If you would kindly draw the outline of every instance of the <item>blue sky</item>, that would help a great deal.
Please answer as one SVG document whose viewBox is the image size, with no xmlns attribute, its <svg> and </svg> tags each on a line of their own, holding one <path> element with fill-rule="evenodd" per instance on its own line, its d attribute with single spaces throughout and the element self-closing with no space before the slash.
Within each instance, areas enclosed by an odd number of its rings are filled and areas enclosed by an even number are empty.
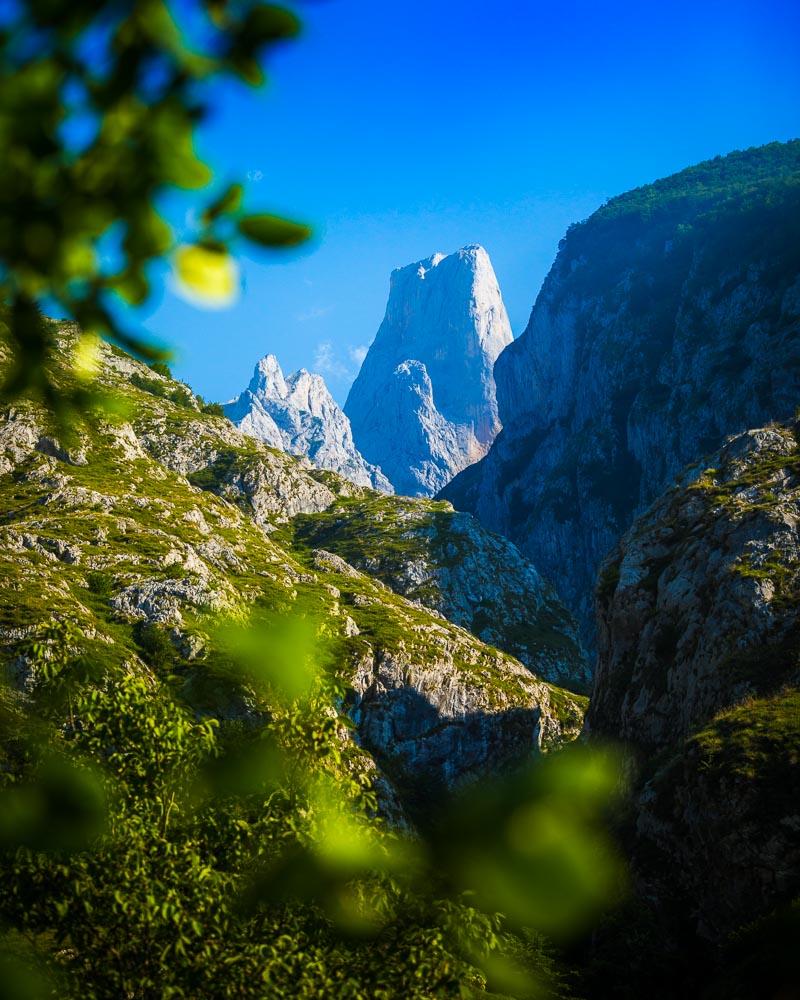
<svg viewBox="0 0 800 1000">
<path fill-rule="evenodd" d="M 256 359 L 271 350 L 287 371 L 302 366 L 322 371 L 341 402 L 356 371 L 359 351 L 371 341 L 383 316 L 391 268 L 472 242 L 482 242 L 492 257 L 516 336 L 520 334 L 567 224 L 584 218 L 608 197 L 720 153 L 800 135 L 800 5 L 793 0 L 671 0 L 667 3 L 512 0 L 323 0 L 299 5 L 305 35 L 272 56 L 269 87 L 259 92 L 232 85 L 216 90 L 214 115 L 201 129 L 198 147 L 222 179 L 246 177 L 250 208 L 277 211 L 314 224 L 314 243 L 291 255 L 261 254 L 242 258 L 243 292 L 236 306 L 207 312 L 183 302 L 166 283 L 139 317 L 145 328 L 177 349 L 176 373 L 209 399 L 228 399 L 245 385 Z"/>
</svg>

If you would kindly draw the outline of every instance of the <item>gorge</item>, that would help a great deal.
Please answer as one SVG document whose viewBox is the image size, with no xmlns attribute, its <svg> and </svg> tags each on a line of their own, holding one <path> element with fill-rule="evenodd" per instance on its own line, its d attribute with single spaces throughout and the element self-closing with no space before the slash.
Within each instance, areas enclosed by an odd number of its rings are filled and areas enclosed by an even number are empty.
<svg viewBox="0 0 800 1000">
<path fill-rule="evenodd" d="M 233 734 L 254 732 L 282 715 L 234 683 L 218 621 L 265 614 L 310 619 L 333 651 L 342 687 L 318 715 L 335 737 L 336 781 L 356 780 L 376 798 L 369 822 L 425 833 L 454 792 L 513 776 L 529 758 L 557 758 L 568 744 L 617 747 L 623 800 L 607 823 L 630 868 L 629 899 L 597 919 L 575 961 L 586 997 L 788 997 L 792 974 L 768 963 L 772 937 L 796 921 L 800 876 L 800 474 L 800 141 L 732 153 L 615 198 L 567 232 L 523 334 L 514 340 L 488 253 L 476 244 L 395 270 L 385 317 L 342 411 L 319 376 L 301 370 L 286 378 L 273 354 L 258 362 L 249 387 L 217 415 L 174 378 L 110 345 L 99 347 L 96 390 L 118 401 L 67 433 L 41 400 L 21 398 L 0 412 L 0 641 L 18 701 L 33 697 L 44 676 L 29 641 L 50 618 L 73 623 L 84 660 L 99 663 L 115 681 L 97 686 L 101 702 L 137 678 L 154 699 L 169 691 L 192 722 Z M 43 320 L 58 349 L 57 384 L 75 389 L 82 377 L 75 360 L 86 335 L 74 324 Z"/>
</svg>

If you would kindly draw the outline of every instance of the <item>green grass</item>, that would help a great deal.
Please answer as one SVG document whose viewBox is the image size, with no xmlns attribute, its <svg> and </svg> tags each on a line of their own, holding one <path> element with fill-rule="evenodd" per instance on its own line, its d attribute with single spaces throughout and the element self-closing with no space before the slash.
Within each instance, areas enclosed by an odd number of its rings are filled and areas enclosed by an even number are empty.
<svg viewBox="0 0 800 1000">
<path fill-rule="evenodd" d="M 751 820 L 766 831 L 785 816 L 795 814 L 800 796 L 800 690 L 783 689 L 765 697 L 751 697 L 721 712 L 691 735 L 678 750 L 666 751 L 650 764 L 654 794 L 651 806 L 663 819 L 671 818 L 678 802 L 686 804 L 688 795 L 701 786 L 714 796 L 722 792 L 731 803 L 737 803 L 740 821 Z"/>
<path fill-rule="evenodd" d="M 722 784 L 732 779 L 746 783 L 759 792 L 756 810 L 763 822 L 765 810 L 776 817 L 796 812 L 800 794 L 800 691 L 793 690 L 775 694 L 771 698 L 750 699 L 722 713 L 689 740 L 689 751 L 698 754 L 698 765 L 705 773 L 707 780 Z"/>
</svg>

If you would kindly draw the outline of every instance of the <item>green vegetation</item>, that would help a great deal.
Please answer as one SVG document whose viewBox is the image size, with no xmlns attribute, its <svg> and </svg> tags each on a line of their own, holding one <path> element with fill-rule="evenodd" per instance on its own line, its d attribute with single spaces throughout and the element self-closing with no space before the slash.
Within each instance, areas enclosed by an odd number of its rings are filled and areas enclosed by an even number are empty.
<svg viewBox="0 0 800 1000">
<path fill-rule="evenodd" d="M 790 450 L 764 451 L 748 457 L 739 464 L 734 474 L 722 476 L 716 468 L 707 468 L 688 486 L 689 490 L 702 496 L 709 508 L 709 517 L 723 515 L 733 519 L 742 519 L 777 510 L 785 503 L 784 482 L 787 478 L 793 482 L 800 473 L 800 453 L 797 442 L 798 429 L 796 425 L 786 430 L 777 425 L 773 428 L 780 432 Z M 772 603 L 776 610 L 795 608 L 800 602 L 800 568 L 793 553 L 777 549 L 757 554 L 745 553 L 731 568 L 732 572 L 745 579 L 770 581 L 774 588 Z"/>
<path fill-rule="evenodd" d="M 800 171 L 800 139 L 785 143 L 775 142 L 763 146 L 719 156 L 683 170 L 666 178 L 632 190 L 611 199 L 591 217 L 593 227 L 603 225 L 631 216 L 643 222 L 657 217 L 662 212 L 679 208 L 688 214 L 710 206 L 726 206 L 730 199 L 745 199 L 749 197 L 759 197 L 764 185 L 774 185 L 777 189 L 797 182 Z M 571 231 L 580 230 L 580 224 L 573 227 Z"/>
<path fill-rule="evenodd" d="M 698 287 L 711 276 L 740 273 L 750 259 L 768 260 L 775 281 L 788 283 L 797 272 L 798 252 L 793 236 L 800 214 L 800 139 L 736 152 L 696 165 L 669 177 L 612 199 L 584 222 L 570 226 L 562 248 L 568 260 L 580 261 L 571 283 L 586 295 L 611 294 L 625 271 L 635 265 L 641 285 L 628 293 L 628 306 L 655 330 L 673 322 L 677 296 L 691 261 L 695 262 L 693 281 Z M 655 257 L 660 262 L 657 269 L 652 266 Z"/>
<path fill-rule="evenodd" d="M 110 574 L 98 571 L 91 571 L 86 575 L 87 587 L 92 593 L 101 597 L 109 597 L 112 591 L 113 579 Z"/>
<path fill-rule="evenodd" d="M 203 401 L 201 404 L 201 411 L 206 414 L 214 416 L 223 417 L 225 416 L 224 410 L 221 404 L 215 402 L 209 403 Z"/>
<path fill-rule="evenodd" d="M 293 544 L 308 548 L 325 548 L 335 552 L 347 561 L 359 567 L 370 565 L 383 570 L 382 577 L 400 572 L 410 559 L 423 554 L 426 544 L 425 531 L 433 528 L 435 512 L 446 512 L 451 509 L 447 502 L 419 500 L 373 494 L 365 497 L 340 497 L 334 506 L 320 514 L 299 515 L 286 530 L 290 533 Z"/>
<path fill-rule="evenodd" d="M 167 386 L 162 381 L 150 378 L 134 373 L 131 377 L 131 383 L 138 388 L 155 396 L 169 399 L 179 405 L 192 408 L 194 404 L 194 395 L 188 387 L 182 385 L 174 386 Z"/>
<path fill-rule="evenodd" d="M 746 783 L 751 790 L 754 808 L 762 823 L 766 820 L 765 809 L 777 819 L 794 811 L 800 792 L 798 781 L 800 758 L 800 692 L 792 690 L 761 699 L 749 699 L 722 713 L 690 739 L 688 751 L 698 755 L 700 767 L 708 780 L 724 783 L 732 779 Z"/>
<path fill-rule="evenodd" d="M 241 471 L 244 462 L 251 456 L 248 452 L 244 452 L 240 449 L 229 448 L 219 454 L 211 465 L 188 475 L 188 481 L 193 485 L 201 489 L 216 492 L 222 489 L 225 483 L 234 472 Z"/>
<path fill-rule="evenodd" d="M 321 992 L 346 997 L 451 995 L 459 979 L 480 987 L 480 976 L 448 951 L 449 922 L 457 918 L 460 932 L 483 948 L 498 937 L 492 924 L 472 909 L 419 900 L 412 906 L 413 919 L 393 919 L 394 908 L 408 906 L 408 892 L 376 873 L 399 863 L 399 848 L 369 817 L 376 803 L 362 775 L 350 776 L 344 767 L 338 723 L 324 711 L 336 684 L 324 678 L 304 702 L 274 703 L 258 730 L 222 727 L 214 716 L 195 720 L 188 707 L 144 677 L 122 673 L 103 685 L 73 685 L 75 724 L 60 741 L 56 735 L 21 757 L 12 747 L 6 758 L 1 829 L 5 885 L 1 914 L 35 943 L 30 954 L 59 978 L 58 996 L 319 996 Z M 41 718 L 60 718 L 45 682 L 36 693 Z M 53 829 L 50 816 L 62 819 Z"/>
<path fill-rule="evenodd" d="M 800 760 L 800 692 L 792 689 L 781 689 L 765 696 L 747 698 L 718 714 L 684 741 L 680 747 L 666 751 L 647 768 L 655 794 L 651 806 L 663 819 L 675 821 L 682 809 L 690 809 L 692 801 L 701 802 L 713 798 L 719 789 L 725 789 L 725 802 L 718 808 L 738 823 L 751 822 L 764 831 L 794 813 L 800 788 L 798 784 L 798 764 Z M 719 822 L 718 817 L 709 817 L 709 823 Z"/>
</svg>

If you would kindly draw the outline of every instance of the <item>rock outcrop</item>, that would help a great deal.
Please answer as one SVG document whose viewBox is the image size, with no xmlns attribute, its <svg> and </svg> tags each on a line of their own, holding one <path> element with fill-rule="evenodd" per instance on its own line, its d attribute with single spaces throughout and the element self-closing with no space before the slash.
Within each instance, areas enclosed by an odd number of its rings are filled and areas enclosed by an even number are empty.
<svg viewBox="0 0 800 1000">
<path fill-rule="evenodd" d="M 538 676 L 572 690 L 587 691 L 590 679 L 589 662 L 578 640 L 576 624 L 547 583 L 511 542 L 484 529 L 472 515 L 455 512 L 449 503 L 397 497 L 372 497 L 337 499 L 325 512 L 296 516 L 282 533 L 291 532 L 292 549 L 325 547 L 390 587 L 393 591 L 467 629 L 482 640 L 516 657 Z"/>
<path fill-rule="evenodd" d="M 250 384 L 240 395 L 223 406 L 225 414 L 239 429 L 272 447 L 296 456 L 305 456 L 318 468 L 336 472 L 357 485 L 370 487 L 385 492 L 392 492 L 392 486 L 379 468 L 366 462 L 355 447 L 349 420 L 331 395 L 322 376 L 301 369 L 285 378 L 275 355 L 268 354 L 257 363 Z"/>
<path fill-rule="evenodd" d="M 444 489 L 441 496 L 516 542 L 581 619 L 586 637 L 592 636 L 592 586 L 601 560 L 633 521 L 672 481 L 684 466 L 717 449 L 727 435 L 792 415 L 800 397 L 800 170 L 800 141 L 754 149 L 716 159 L 613 199 L 586 221 L 570 228 L 538 297 L 526 330 L 499 358 L 495 369 L 499 414 L 503 428 L 487 456 Z"/>
<path fill-rule="evenodd" d="M 481 246 L 469 246 L 449 256 L 440 253 L 392 272 L 387 312 L 349 394 L 344 410 L 351 420 L 356 445 L 367 460 L 380 466 L 400 494 L 430 496 L 443 487 L 455 474 L 484 456 L 500 428 L 492 369 L 499 354 L 512 340 L 509 322 L 489 256 Z"/>
<path fill-rule="evenodd" d="M 632 857 L 646 897 L 677 913 L 702 937 L 717 941 L 800 894 L 800 445 L 800 423 L 774 424 L 733 437 L 708 463 L 686 471 L 678 484 L 641 516 L 603 567 L 598 586 L 599 659 L 586 727 L 591 740 L 623 740 L 639 767 L 634 785 Z"/>
</svg>

